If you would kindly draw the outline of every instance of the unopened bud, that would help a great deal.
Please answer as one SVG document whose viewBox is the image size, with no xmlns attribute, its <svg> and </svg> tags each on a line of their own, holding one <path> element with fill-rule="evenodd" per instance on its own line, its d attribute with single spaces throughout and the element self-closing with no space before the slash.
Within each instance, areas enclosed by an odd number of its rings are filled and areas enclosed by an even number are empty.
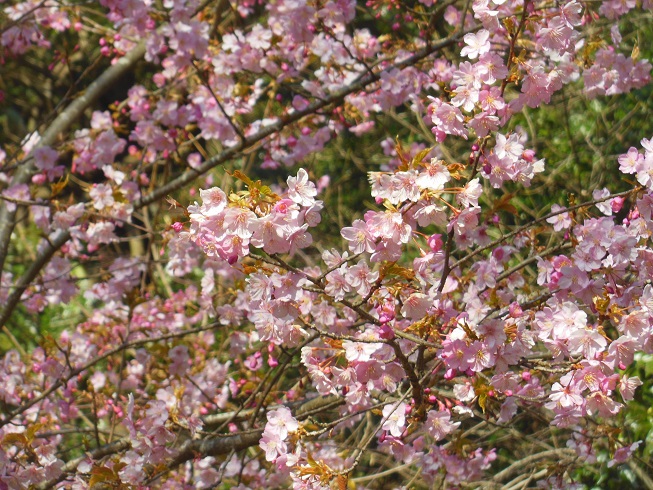
<svg viewBox="0 0 653 490">
<path fill-rule="evenodd" d="M 433 252 L 437 252 L 443 249 L 443 242 L 441 236 L 443 235 L 439 234 L 433 234 L 428 238 L 427 242 L 429 247 Z"/>
<path fill-rule="evenodd" d="M 622 208 L 624 203 L 624 198 L 620 196 L 619 196 L 612 199 L 611 204 L 611 208 L 614 213 L 618 213 Z"/>
</svg>

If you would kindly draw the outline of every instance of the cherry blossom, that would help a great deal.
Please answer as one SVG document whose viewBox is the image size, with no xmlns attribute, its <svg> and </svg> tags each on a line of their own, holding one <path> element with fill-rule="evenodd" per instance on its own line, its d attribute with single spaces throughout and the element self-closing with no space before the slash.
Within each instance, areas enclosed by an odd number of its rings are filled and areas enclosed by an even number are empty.
<svg viewBox="0 0 653 490">
<path fill-rule="evenodd" d="M 638 20 L 651 2 L 547 3 L 478 0 L 466 3 L 290 0 L 201 3 L 195 1 L 129 2 L 106 0 L 86 7 L 28 0 L 3 8 L 9 22 L 0 37 L 3 64 L 17 85 L 0 90 L 0 106 L 21 92 L 47 97 L 47 104 L 11 100 L 10 129 L 0 150 L 0 323 L 4 326 L 1 358 L 0 487 L 77 488 L 130 485 L 146 488 L 320 488 L 366 484 L 389 470 L 399 486 L 420 477 L 429 485 L 491 484 L 515 488 L 524 483 L 514 471 L 534 476 L 532 486 L 573 489 L 575 476 L 599 473 L 644 453 L 630 432 L 619 430 L 647 380 L 636 375 L 643 356 L 653 353 L 653 250 L 653 143 L 629 141 L 630 129 L 614 138 L 617 156 L 604 155 L 575 113 L 569 127 L 583 127 L 583 137 L 568 136 L 576 151 L 588 141 L 605 174 L 581 183 L 576 194 L 540 195 L 547 178 L 574 160 L 553 157 L 538 122 L 553 105 L 615 107 L 621 95 L 650 84 L 651 65 L 634 42 L 643 32 Z M 363 188 L 370 187 L 353 209 L 338 206 Z M 542 441 L 530 458 L 522 455 L 534 436 Z M 99 54 L 90 66 L 80 64 L 90 52 Z M 535 425 L 521 423 L 531 413 L 539 414 Z"/>
</svg>

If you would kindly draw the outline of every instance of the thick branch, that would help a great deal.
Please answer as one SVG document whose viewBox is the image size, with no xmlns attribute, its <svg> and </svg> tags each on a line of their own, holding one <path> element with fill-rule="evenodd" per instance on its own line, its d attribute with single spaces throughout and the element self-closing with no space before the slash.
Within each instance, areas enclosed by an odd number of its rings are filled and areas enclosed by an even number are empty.
<svg viewBox="0 0 653 490">
<path fill-rule="evenodd" d="M 172 471 L 180 465 L 197 457 L 215 456 L 228 454 L 234 451 L 239 451 L 257 445 L 259 442 L 263 433 L 263 429 L 257 429 L 226 436 L 221 435 L 209 439 L 197 440 L 189 440 L 184 443 L 178 454 L 171 462 L 166 465 L 166 472 Z M 329 409 L 334 408 L 344 403 L 344 399 L 338 396 L 332 396 L 318 397 L 307 402 L 300 406 L 295 413 L 295 418 L 302 420 L 313 414 Z"/>
<path fill-rule="evenodd" d="M 103 94 L 114 86 L 117 80 L 133 67 L 135 63 L 143 57 L 145 52 L 145 43 L 140 43 L 131 51 L 117 61 L 88 86 L 84 92 L 80 95 L 53 121 L 42 135 L 37 147 L 52 146 L 60 135 L 68 131 L 74 122 Z M 0 203 L 0 274 L 3 269 L 8 251 L 12 232 L 16 223 L 16 210 L 9 211 L 5 203 Z M 28 183 L 34 171 L 33 160 L 30 153 L 19 166 L 11 182 L 11 186 Z"/>
<path fill-rule="evenodd" d="M 543 459 L 554 459 L 561 462 L 562 460 L 571 458 L 576 456 L 575 451 L 570 449 L 554 449 L 552 450 L 544 451 L 530 455 L 514 463 L 495 475 L 493 479 L 496 482 L 500 482 L 505 480 L 517 473 L 522 473 L 530 465 Z"/>
</svg>

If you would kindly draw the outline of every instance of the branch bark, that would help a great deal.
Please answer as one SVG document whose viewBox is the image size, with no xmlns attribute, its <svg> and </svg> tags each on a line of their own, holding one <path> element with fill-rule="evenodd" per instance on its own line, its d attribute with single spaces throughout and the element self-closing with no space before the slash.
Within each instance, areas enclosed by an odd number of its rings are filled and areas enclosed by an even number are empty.
<svg viewBox="0 0 653 490">
<path fill-rule="evenodd" d="M 43 134 L 36 148 L 46 146 L 52 146 L 60 135 L 69 130 L 73 123 L 103 94 L 108 90 L 129 70 L 145 55 L 145 42 L 139 44 L 122 58 L 112 65 L 94 81 L 54 120 Z M 9 248 L 11 236 L 16 223 L 16 210 L 9 211 L 5 203 L 0 203 L 0 274 L 3 270 Z M 30 152 L 21 163 L 12 179 L 10 186 L 27 183 L 34 173 L 33 156 Z"/>
</svg>

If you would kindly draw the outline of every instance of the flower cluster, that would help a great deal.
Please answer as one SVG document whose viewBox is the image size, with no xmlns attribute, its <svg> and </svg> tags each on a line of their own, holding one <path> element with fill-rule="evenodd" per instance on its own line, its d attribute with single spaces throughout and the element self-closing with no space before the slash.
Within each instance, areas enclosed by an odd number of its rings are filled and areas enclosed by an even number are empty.
<svg viewBox="0 0 653 490">
<path fill-rule="evenodd" d="M 606 172 L 623 173 L 623 182 L 602 183 L 541 207 L 545 167 L 539 119 L 544 106 L 586 98 L 615 97 L 650 84 L 651 65 L 633 42 L 640 8 L 651 9 L 651 1 L 537 2 L 532 0 L 404 1 L 298 0 L 220 2 L 103 0 L 96 4 L 27 0 L 2 7 L 8 22 L 0 34 L 1 60 L 12 80 L 29 80 L 23 101 L 12 84 L 0 90 L 0 106 L 9 108 L 0 151 L 0 322 L 3 326 L 0 365 L 0 488 L 44 487 L 271 488 L 317 489 L 366 484 L 382 475 L 421 477 L 431 486 L 455 486 L 481 480 L 512 488 L 523 486 L 525 474 L 543 488 L 569 488 L 584 464 L 613 469 L 642 450 L 622 418 L 646 380 L 637 376 L 637 358 L 653 353 L 653 145 L 647 138 L 617 158 L 601 158 Z M 308 178 L 324 171 L 324 159 L 349 158 L 368 173 L 371 199 L 358 209 L 339 208 L 346 174 Z M 281 187 L 255 180 L 298 166 Z M 367 147 L 380 149 L 370 160 L 356 154 Z M 63 99 L 38 108 L 36 97 Z M 225 166 L 232 179 L 219 179 L 216 167 Z M 126 71 L 138 80 L 124 85 Z M 534 446 L 539 453 L 519 462 Z"/>
<path fill-rule="evenodd" d="M 279 197 L 268 189 L 253 189 L 246 195 L 227 195 L 219 188 L 201 190 L 202 204 L 189 208 L 191 223 L 189 238 L 197 244 L 210 257 L 217 257 L 232 263 L 249 254 L 250 245 L 261 249 L 269 254 L 288 253 L 292 255 L 299 249 L 309 246 L 312 242 L 312 236 L 307 230 L 321 222 L 320 211 L 323 206 L 321 201 L 316 201 L 317 190 L 314 183 L 310 182 L 306 171 L 301 168 L 296 177 L 289 177 L 287 183 L 287 198 Z M 263 194 L 262 198 L 256 200 L 254 191 Z"/>
</svg>

